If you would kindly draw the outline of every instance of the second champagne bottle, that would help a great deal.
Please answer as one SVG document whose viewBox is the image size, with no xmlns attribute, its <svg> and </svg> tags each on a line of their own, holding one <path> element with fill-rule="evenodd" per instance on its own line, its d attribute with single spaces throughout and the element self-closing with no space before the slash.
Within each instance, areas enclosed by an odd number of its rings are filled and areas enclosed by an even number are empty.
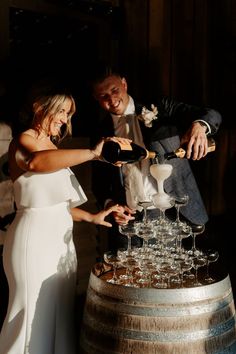
<svg viewBox="0 0 236 354">
<path fill-rule="evenodd" d="M 175 158 L 184 158 L 186 154 L 186 150 L 182 147 L 174 151 L 165 153 L 162 157 L 158 152 L 154 151 L 150 151 L 132 142 L 130 143 L 124 144 L 112 141 L 105 141 L 103 147 L 101 155 L 105 161 L 114 164 L 134 163 L 143 159 L 154 159 L 158 161 L 162 160 L 164 156 L 164 160 L 169 160 Z M 208 138 L 208 152 L 215 151 L 215 146 L 216 148 L 215 142 L 213 138 Z"/>
</svg>

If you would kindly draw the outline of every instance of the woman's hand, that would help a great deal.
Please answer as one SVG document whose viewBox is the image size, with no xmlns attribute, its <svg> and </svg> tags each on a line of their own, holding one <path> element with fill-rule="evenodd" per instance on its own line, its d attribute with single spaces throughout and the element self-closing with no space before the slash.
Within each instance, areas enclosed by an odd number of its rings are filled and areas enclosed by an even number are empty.
<svg viewBox="0 0 236 354">
<path fill-rule="evenodd" d="M 108 227 L 112 227 L 112 224 L 106 221 L 105 222 L 105 217 L 112 213 L 122 213 L 123 207 L 122 207 L 117 204 L 110 207 L 105 210 L 103 210 L 97 213 L 98 214 L 93 214 L 92 219 L 92 221 L 94 224 L 101 225 Z"/>
<path fill-rule="evenodd" d="M 132 140 L 120 137 L 105 137 L 107 138 L 102 138 L 95 147 L 95 148 L 91 150 L 91 151 L 94 156 L 94 160 L 99 160 L 103 161 L 103 159 L 102 154 L 101 156 L 103 146 L 105 141 L 112 141 L 123 144 L 129 144 L 133 141 Z M 118 166 L 122 166 L 119 164 L 115 165 Z"/>
<path fill-rule="evenodd" d="M 109 207 L 99 212 L 94 214 L 80 208 L 76 207 L 71 209 L 71 213 L 73 220 L 79 222 L 84 221 L 92 223 L 99 225 L 102 225 L 108 227 L 112 227 L 112 224 L 106 221 L 105 220 L 105 219 L 109 214 L 114 213 L 122 213 L 123 209 L 123 207 L 122 207 L 117 204 Z"/>
<path fill-rule="evenodd" d="M 120 209 L 117 211 L 113 211 L 112 214 L 115 221 L 118 225 L 122 225 L 127 224 L 130 220 L 134 220 L 136 218 L 132 215 L 136 213 L 136 211 L 132 209 L 131 209 L 127 206 L 120 206 Z"/>
</svg>

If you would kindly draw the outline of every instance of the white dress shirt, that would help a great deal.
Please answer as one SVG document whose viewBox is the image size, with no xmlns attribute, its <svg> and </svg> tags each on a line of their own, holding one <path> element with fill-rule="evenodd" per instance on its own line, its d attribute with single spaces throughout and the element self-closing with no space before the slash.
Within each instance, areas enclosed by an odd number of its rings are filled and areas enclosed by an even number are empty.
<svg viewBox="0 0 236 354">
<path fill-rule="evenodd" d="M 127 205 L 131 208 L 142 210 L 142 208 L 136 206 L 139 201 L 150 200 L 150 196 L 157 193 L 157 185 L 156 181 L 150 174 L 149 168 L 150 166 L 150 160 L 141 160 L 140 162 L 128 164 L 122 166 L 122 171 L 124 179 L 124 183 L 126 194 Z M 112 115 L 115 136 L 120 137 L 130 138 L 136 144 L 146 148 L 144 144 L 141 130 L 139 124 L 138 119 L 135 113 L 135 107 L 133 99 L 129 95 L 129 102 L 123 116 Z"/>
</svg>

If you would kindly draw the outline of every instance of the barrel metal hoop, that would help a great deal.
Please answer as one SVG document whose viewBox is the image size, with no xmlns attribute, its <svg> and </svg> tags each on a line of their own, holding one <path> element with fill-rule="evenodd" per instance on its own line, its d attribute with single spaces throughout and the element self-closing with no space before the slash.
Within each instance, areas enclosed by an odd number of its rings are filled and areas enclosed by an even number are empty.
<svg viewBox="0 0 236 354">
<path fill-rule="evenodd" d="M 96 320 L 95 320 L 86 313 L 84 317 L 84 324 L 89 323 L 89 327 L 93 329 L 102 334 L 106 333 L 106 335 L 116 338 L 129 339 L 147 341 L 169 342 L 172 341 L 192 341 L 201 339 L 206 339 L 212 337 L 219 337 L 223 334 L 229 332 L 236 331 L 235 323 L 235 319 L 233 318 L 222 324 L 218 324 L 216 327 L 210 328 L 206 330 L 190 331 L 159 331 L 154 333 L 152 332 L 137 331 L 115 327 L 106 326 L 105 324 L 99 323 L 99 328 Z"/>
<path fill-rule="evenodd" d="M 157 302 L 156 306 L 151 306 L 145 303 L 141 303 L 139 304 L 130 302 L 117 302 L 116 299 L 106 296 L 100 294 L 94 290 L 88 289 L 88 295 L 89 301 L 95 304 L 101 308 L 105 307 L 107 311 L 108 309 L 112 312 L 117 312 L 119 309 L 119 313 L 129 313 L 130 315 L 167 317 L 195 315 L 218 312 L 228 307 L 234 308 L 234 305 L 232 292 L 226 294 L 226 297 L 220 300 L 216 299 L 210 300 L 212 301 L 208 303 L 198 302 L 200 303 L 192 302 L 184 302 L 182 306 L 174 307 L 173 308 L 174 298 L 172 303 L 164 306 L 160 306 Z"/>
<path fill-rule="evenodd" d="M 89 285 L 93 290 L 98 292 L 103 295 L 110 296 L 123 301 L 127 298 L 135 303 L 139 303 L 143 302 L 153 304 L 159 303 L 159 304 L 163 303 L 164 304 L 173 303 L 173 299 L 176 304 L 185 303 L 187 299 L 191 298 L 192 301 L 203 301 L 209 299 L 210 294 L 215 298 L 222 297 L 222 294 L 226 293 L 231 287 L 229 276 L 218 282 L 208 285 L 200 286 L 195 288 L 173 289 L 163 289 L 141 288 L 135 288 L 122 286 L 108 283 L 101 279 L 96 276 L 91 272 L 90 276 Z"/>
</svg>

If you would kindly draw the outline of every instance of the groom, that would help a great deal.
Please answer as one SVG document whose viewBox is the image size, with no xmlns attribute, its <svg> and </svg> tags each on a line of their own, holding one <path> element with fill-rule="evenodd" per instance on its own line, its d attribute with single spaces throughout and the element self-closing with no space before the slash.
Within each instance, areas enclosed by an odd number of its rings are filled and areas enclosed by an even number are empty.
<svg viewBox="0 0 236 354">
<path fill-rule="evenodd" d="M 197 107 L 165 97 L 158 98 L 154 105 L 149 106 L 138 103 L 128 92 L 128 85 L 126 79 L 118 72 L 106 67 L 93 78 L 92 85 L 93 94 L 103 111 L 104 115 L 98 118 L 97 125 L 91 140 L 93 144 L 102 137 L 111 136 L 118 136 L 131 138 L 134 143 L 145 147 L 149 150 L 155 150 L 162 156 L 167 152 L 175 151 L 182 143 L 187 143 L 187 158 L 181 159 L 176 158 L 168 161 L 173 167 L 173 173 L 165 182 L 164 186 L 166 193 L 181 196 L 186 194 L 190 197 L 187 205 L 181 208 L 181 216 L 192 224 L 204 225 L 208 220 L 208 216 L 192 171 L 188 159 L 199 160 L 207 155 L 207 137 L 216 134 L 221 123 L 221 115 L 216 110 L 205 107 Z M 119 168 L 110 164 L 102 165 L 98 162 L 93 162 L 92 186 L 94 194 L 101 208 L 113 204 L 119 204 L 123 206 L 123 212 L 114 212 L 113 217 L 116 224 L 124 224 L 133 218 L 133 213 L 138 199 L 148 198 L 157 192 L 157 186 L 156 182 L 149 172 L 149 161 L 144 160 L 140 163 L 125 165 Z M 142 185 L 130 181 L 134 168 L 139 170 L 142 177 Z M 124 244 L 120 237 L 113 238 L 110 248 L 116 248 Z M 155 213 L 151 209 L 150 214 Z"/>
</svg>

